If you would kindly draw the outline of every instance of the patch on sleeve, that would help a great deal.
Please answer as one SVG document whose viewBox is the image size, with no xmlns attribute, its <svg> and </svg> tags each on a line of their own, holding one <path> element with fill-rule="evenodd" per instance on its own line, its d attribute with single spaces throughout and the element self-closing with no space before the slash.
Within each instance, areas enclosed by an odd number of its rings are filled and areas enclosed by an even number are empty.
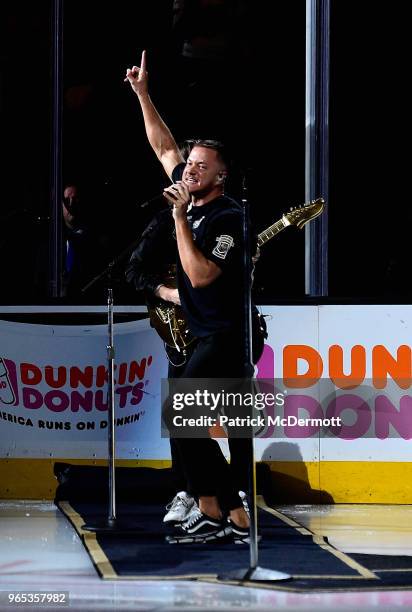
<svg viewBox="0 0 412 612">
<path fill-rule="evenodd" d="M 228 235 L 222 235 L 216 238 L 217 244 L 212 252 L 215 256 L 221 259 L 225 259 L 230 249 L 230 248 L 234 246 L 234 241 L 232 237 Z"/>
</svg>

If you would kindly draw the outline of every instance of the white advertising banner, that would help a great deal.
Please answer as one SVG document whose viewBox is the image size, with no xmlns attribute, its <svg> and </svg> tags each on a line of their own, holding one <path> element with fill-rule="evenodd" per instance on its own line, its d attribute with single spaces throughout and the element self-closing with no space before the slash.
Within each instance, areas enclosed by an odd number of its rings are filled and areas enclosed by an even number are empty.
<svg viewBox="0 0 412 612">
<path fill-rule="evenodd" d="M 325 436 L 323 428 L 285 427 L 282 439 L 260 439 L 256 441 L 256 457 L 274 461 L 412 461 L 412 352 L 411 348 L 412 328 L 412 307 L 408 305 L 323 305 L 319 306 L 300 306 L 262 307 L 263 313 L 269 314 L 268 320 L 270 350 L 266 355 L 265 369 L 277 380 L 282 381 L 286 400 L 282 412 L 304 418 L 316 416 L 344 415 L 351 425 L 343 427 L 332 435 Z"/>
<path fill-rule="evenodd" d="M 264 352 L 256 371 L 257 378 L 274 379 L 286 399 L 279 414 L 305 418 L 317 415 L 322 410 L 325 416 L 345 413 L 351 421 L 333 435 L 325 436 L 321 428 L 285 426 L 280 437 L 267 437 L 256 440 L 256 458 L 273 461 L 410 461 L 412 432 L 411 355 L 412 307 L 405 305 L 328 305 L 324 306 L 263 306 L 269 333 Z M 107 329 L 105 325 L 82 326 L 38 325 L 0 321 L 0 456 L 7 457 L 107 458 L 107 370 L 106 357 Z M 117 457 L 123 459 L 166 459 L 170 457 L 168 440 L 160 437 L 160 382 L 167 372 L 167 363 L 162 343 L 147 320 L 115 324 L 116 372 L 115 396 Z"/>
<path fill-rule="evenodd" d="M 0 451 L 2 457 L 43 457 L 106 458 L 108 453 L 107 436 L 108 431 L 107 394 L 107 325 L 82 326 L 78 325 L 63 326 L 39 325 L 0 321 Z M 147 320 L 115 324 L 115 401 L 117 456 L 124 459 L 163 458 L 168 456 L 168 441 L 160 438 L 160 380 L 167 375 L 167 366 L 162 342 L 150 327 Z"/>
</svg>

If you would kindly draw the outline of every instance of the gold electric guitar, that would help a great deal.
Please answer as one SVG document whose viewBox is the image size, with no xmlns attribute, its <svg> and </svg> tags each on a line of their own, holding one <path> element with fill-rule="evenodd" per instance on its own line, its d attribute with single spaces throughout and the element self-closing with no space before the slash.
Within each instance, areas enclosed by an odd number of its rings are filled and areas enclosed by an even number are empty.
<svg viewBox="0 0 412 612">
<path fill-rule="evenodd" d="M 178 350 L 182 350 L 194 341 L 195 339 L 188 328 L 184 313 L 181 307 L 165 301 L 158 299 L 147 305 L 151 324 L 157 332 L 162 340 L 168 345 Z M 323 198 L 319 198 L 309 203 L 291 208 L 289 212 L 284 214 L 279 220 L 258 235 L 257 247 L 260 247 L 273 238 L 279 233 L 289 226 L 297 226 L 300 230 L 310 221 L 316 218 L 323 212 L 325 203 Z M 164 278 L 165 285 L 176 288 L 176 266 L 174 265 L 169 268 Z"/>
</svg>

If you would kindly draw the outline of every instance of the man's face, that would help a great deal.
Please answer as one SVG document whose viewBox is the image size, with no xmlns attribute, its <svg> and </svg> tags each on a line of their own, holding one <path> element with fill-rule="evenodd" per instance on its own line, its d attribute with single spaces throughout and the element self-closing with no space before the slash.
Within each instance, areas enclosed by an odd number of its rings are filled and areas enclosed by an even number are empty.
<svg viewBox="0 0 412 612">
<path fill-rule="evenodd" d="M 182 179 L 184 184 L 188 187 L 190 193 L 204 196 L 216 190 L 221 190 L 226 172 L 224 166 L 215 150 L 205 147 L 195 146 L 192 150 L 187 160 Z"/>
<path fill-rule="evenodd" d="M 64 191 L 63 198 L 63 214 L 64 220 L 68 223 L 72 223 L 75 217 L 79 211 L 79 200 L 77 188 L 76 186 L 67 186 Z"/>
</svg>

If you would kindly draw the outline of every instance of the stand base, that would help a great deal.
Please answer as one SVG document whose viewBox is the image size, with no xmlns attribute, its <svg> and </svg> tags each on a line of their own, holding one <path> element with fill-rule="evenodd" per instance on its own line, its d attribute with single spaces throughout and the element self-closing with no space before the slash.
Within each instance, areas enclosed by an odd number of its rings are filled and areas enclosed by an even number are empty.
<svg viewBox="0 0 412 612">
<path fill-rule="evenodd" d="M 226 574 L 218 575 L 218 580 L 227 581 L 233 580 L 255 582 L 269 582 L 289 580 L 293 578 L 288 574 L 274 570 L 263 568 L 258 566 L 254 568 L 234 570 Z"/>
<path fill-rule="evenodd" d="M 81 528 L 86 531 L 108 534 L 119 535 L 125 534 L 126 535 L 139 534 L 143 533 L 143 529 L 134 522 L 121 519 L 113 519 L 108 518 L 104 519 L 98 520 L 91 524 L 84 524 Z"/>
</svg>

